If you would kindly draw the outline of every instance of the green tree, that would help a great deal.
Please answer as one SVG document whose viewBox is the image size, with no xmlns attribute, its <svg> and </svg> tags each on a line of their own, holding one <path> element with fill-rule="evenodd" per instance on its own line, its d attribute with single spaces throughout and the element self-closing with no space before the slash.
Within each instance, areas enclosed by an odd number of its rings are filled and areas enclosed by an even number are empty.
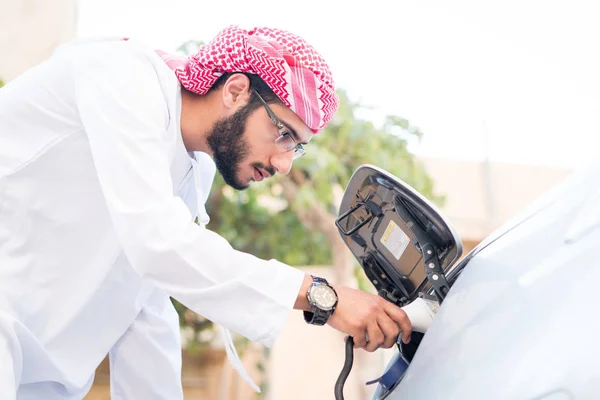
<svg viewBox="0 0 600 400">
<path fill-rule="evenodd" d="M 267 259 L 274 258 L 294 266 L 317 265 L 332 265 L 336 284 L 342 284 L 372 291 L 372 287 L 341 237 L 334 222 L 338 214 L 342 194 L 353 172 L 362 164 L 373 164 L 388 171 L 408 183 L 425 196 L 440 206 L 444 198 L 435 195 L 432 180 L 407 147 L 411 139 L 419 140 L 423 134 L 405 119 L 397 116 L 388 116 L 382 126 L 377 126 L 372 122 L 357 116 L 363 107 L 351 101 L 344 91 L 340 89 L 341 106 L 331 123 L 306 146 L 307 154 L 295 162 L 291 172 L 285 176 L 280 175 L 253 185 L 245 191 L 237 192 L 225 185 L 221 177 L 217 177 L 207 204 L 207 210 L 212 219 L 208 227 L 224 236 L 236 248 Z M 359 351 L 355 356 L 354 370 L 363 378 L 367 379 L 368 356 Z M 361 398 L 368 398 L 370 389 L 362 385 L 354 389 L 361 391 Z"/>
<path fill-rule="evenodd" d="M 338 90 L 341 105 L 331 123 L 311 141 L 307 148 L 307 154 L 295 162 L 290 175 L 275 177 L 253 185 L 247 190 L 237 193 L 224 184 L 223 180 L 218 174 L 206 206 L 211 219 L 208 227 L 225 237 L 236 249 L 248 252 L 262 258 L 275 258 L 293 266 L 312 265 L 332 265 L 335 270 L 337 283 L 353 284 L 357 263 L 340 237 L 334 222 L 343 191 L 356 168 L 363 164 L 374 164 L 401 178 L 439 206 L 444 198 L 435 195 L 432 180 L 408 149 L 409 140 L 419 140 L 423 133 L 406 119 L 395 115 L 388 116 L 382 126 L 378 126 L 371 121 L 357 116 L 366 107 L 351 100 L 344 90 Z M 191 40 L 182 44 L 176 51 L 185 54 L 193 53 L 204 41 Z"/>
<path fill-rule="evenodd" d="M 233 247 L 265 259 L 274 258 L 293 266 L 332 265 L 336 283 L 367 289 L 372 287 L 366 282 L 357 262 L 343 241 L 334 222 L 336 217 L 343 192 L 353 172 L 362 164 L 373 164 L 388 171 L 406 182 L 436 204 L 441 205 L 444 198 L 435 194 L 433 181 L 409 150 L 409 142 L 420 139 L 423 134 L 406 119 L 392 114 L 380 125 L 359 116 L 366 107 L 351 100 L 344 90 L 339 90 L 340 106 L 331 123 L 306 146 L 307 154 L 295 161 L 292 171 L 286 176 L 279 175 L 253 185 L 245 191 L 235 191 L 225 184 L 221 176 L 217 174 L 206 207 L 211 220 L 207 227 L 220 234 L 230 242 Z M 193 51 L 203 42 L 189 41 L 177 49 L 185 54 Z M 364 371 L 365 354 L 356 354 L 354 370 Z M 178 309 L 183 322 L 186 311 L 180 304 Z M 358 390 L 365 391 L 362 397 L 366 396 L 367 389 L 362 385 Z"/>
<path fill-rule="evenodd" d="M 442 198 L 434 194 L 433 182 L 408 148 L 408 144 L 411 139 L 419 140 L 423 134 L 405 119 L 397 116 L 388 116 L 381 127 L 357 115 L 365 107 L 351 101 L 344 91 L 339 90 L 340 107 L 331 123 L 306 146 L 307 154 L 295 162 L 291 172 L 286 176 L 279 176 L 254 184 L 247 191 L 235 192 L 226 186 L 218 175 L 206 207 L 212 219 L 208 226 L 228 239 L 236 249 L 249 252 L 263 258 L 274 258 L 291 265 L 333 265 L 337 282 L 352 285 L 357 263 L 342 240 L 334 223 L 343 191 L 356 168 L 363 164 L 375 164 L 404 180 L 425 196 L 440 205 Z"/>
</svg>

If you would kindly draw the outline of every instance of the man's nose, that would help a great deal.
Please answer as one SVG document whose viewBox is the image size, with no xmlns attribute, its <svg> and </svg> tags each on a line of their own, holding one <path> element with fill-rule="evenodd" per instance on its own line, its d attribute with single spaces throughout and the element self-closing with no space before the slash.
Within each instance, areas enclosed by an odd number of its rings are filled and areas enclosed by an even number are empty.
<svg viewBox="0 0 600 400">
<path fill-rule="evenodd" d="M 288 174 L 290 171 L 292 166 L 293 160 L 294 150 L 291 151 L 278 153 L 272 156 L 270 161 L 272 166 L 276 169 L 277 173 L 284 175 Z"/>
</svg>

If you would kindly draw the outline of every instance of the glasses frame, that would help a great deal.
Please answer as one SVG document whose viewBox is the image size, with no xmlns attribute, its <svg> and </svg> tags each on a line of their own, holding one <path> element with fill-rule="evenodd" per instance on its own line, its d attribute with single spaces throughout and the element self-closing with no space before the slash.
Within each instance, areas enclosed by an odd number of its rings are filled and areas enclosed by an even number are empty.
<svg viewBox="0 0 600 400">
<path fill-rule="evenodd" d="M 258 98 L 262 103 L 269 117 L 274 124 L 277 128 L 279 132 L 280 136 L 274 142 L 285 151 L 294 151 L 293 159 L 295 160 L 306 154 L 306 150 L 302 144 L 297 142 L 290 131 L 277 117 L 264 99 L 260 95 L 255 89 L 252 89 Z M 293 142 L 293 146 L 289 146 L 292 144 Z"/>
</svg>

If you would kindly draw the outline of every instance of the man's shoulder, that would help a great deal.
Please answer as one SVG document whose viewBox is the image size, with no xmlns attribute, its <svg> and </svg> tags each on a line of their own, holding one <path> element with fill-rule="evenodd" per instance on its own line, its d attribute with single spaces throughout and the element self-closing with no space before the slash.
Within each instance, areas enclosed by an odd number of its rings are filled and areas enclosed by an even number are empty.
<svg viewBox="0 0 600 400">
<path fill-rule="evenodd" d="M 140 41 L 117 37 L 104 37 L 100 38 L 83 38 L 61 45 L 52 56 L 57 59 L 65 58 L 75 71 L 92 71 L 111 76 L 116 74 L 123 78 L 127 76 L 138 77 L 142 74 L 156 76 L 166 92 L 176 87 L 177 79 L 175 75 L 161 58 L 155 49 Z"/>
</svg>

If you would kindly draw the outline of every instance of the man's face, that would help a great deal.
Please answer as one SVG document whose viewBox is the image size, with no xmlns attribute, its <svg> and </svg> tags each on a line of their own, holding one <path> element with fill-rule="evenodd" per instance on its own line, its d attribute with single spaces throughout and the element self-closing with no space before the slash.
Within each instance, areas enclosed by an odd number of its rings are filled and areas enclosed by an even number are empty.
<svg viewBox="0 0 600 400">
<path fill-rule="evenodd" d="M 207 142 L 211 149 L 216 166 L 226 183 L 237 190 L 243 190 L 249 187 L 251 181 L 260 181 L 277 173 L 286 174 L 290 171 L 293 159 L 294 151 L 286 151 L 274 142 L 281 136 L 279 130 L 268 115 L 265 107 L 250 107 L 246 104 L 238 109 L 231 115 L 218 120 L 213 126 L 207 137 Z M 270 105 L 273 112 L 282 123 L 286 126 L 296 142 L 308 142 L 312 136 L 312 132 L 304 124 L 291 110 L 280 104 Z"/>
</svg>

